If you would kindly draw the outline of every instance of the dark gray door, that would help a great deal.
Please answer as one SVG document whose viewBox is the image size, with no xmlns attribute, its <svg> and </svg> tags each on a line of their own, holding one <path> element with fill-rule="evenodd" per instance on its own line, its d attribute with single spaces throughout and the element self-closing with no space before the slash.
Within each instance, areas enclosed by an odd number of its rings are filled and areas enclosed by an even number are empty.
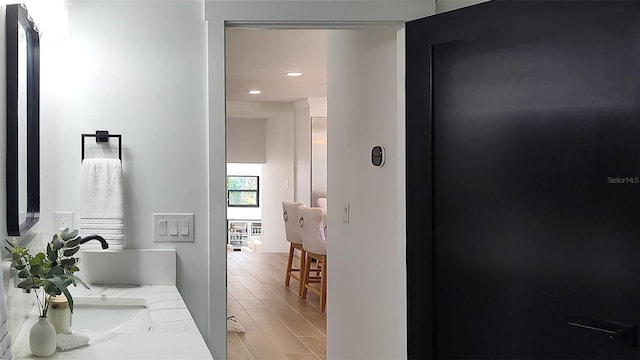
<svg viewBox="0 0 640 360">
<path fill-rule="evenodd" d="M 640 356 L 636 327 L 640 322 L 640 8 L 639 2 L 518 1 L 488 3 L 407 24 L 407 164 L 409 357 L 448 359 L 636 359 Z"/>
</svg>

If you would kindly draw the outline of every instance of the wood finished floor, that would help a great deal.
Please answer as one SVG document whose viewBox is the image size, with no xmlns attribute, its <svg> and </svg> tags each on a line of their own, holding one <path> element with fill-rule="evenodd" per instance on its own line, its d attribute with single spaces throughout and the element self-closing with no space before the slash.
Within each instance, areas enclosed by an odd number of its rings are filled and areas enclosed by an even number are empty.
<svg viewBox="0 0 640 360">
<path fill-rule="evenodd" d="M 291 279 L 290 287 L 284 287 L 284 276 L 286 267 L 287 253 L 254 253 L 244 252 L 229 252 L 227 259 L 227 280 L 228 314 L 234 316 L 246 330 L 246 334 L 228 332 L 228 360 L 269 359 L 310 360 L 326 359 L 326 315 L 319 310 L 319 297 L 309 291 L 306 301 L 297 296 L 298 283 L 295 279 Z"/>
</svg>

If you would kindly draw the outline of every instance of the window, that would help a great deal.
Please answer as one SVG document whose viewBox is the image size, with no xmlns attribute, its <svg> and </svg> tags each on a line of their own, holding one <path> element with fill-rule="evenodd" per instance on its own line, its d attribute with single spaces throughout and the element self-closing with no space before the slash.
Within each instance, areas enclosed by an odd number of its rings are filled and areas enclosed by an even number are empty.
<svg viewBox="0 0 640 360">
<path fill-rule="evenodd" d="M 231 207 L 259 207 L 259 176 L 227 176 L 228 206 Z"/>
</svg>

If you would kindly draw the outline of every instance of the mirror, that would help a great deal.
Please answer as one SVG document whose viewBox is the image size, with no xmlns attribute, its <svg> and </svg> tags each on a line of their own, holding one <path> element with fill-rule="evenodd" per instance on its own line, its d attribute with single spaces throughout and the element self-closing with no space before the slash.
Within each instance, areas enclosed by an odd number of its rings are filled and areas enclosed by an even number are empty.
<svg viewBox="0 0 640 360">
<path fill-rule="evenodd" d="M 7 230 L 9 236 L 21 236 L 39 220 L 39 53 L 39 36 L 24 7 L 17 5 L 6 5 L 6 134 L 7 138 L 6 165 Z"/>
</svg>

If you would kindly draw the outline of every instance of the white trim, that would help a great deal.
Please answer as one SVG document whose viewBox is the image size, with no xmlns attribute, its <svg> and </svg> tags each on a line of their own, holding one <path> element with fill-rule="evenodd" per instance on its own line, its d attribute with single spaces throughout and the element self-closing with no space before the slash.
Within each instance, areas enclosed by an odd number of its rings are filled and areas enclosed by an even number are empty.
<svg viewBox="0 0 640 360">
<path fill-rule="evenodd" d="M 334 22 L 324 21 L 294 21 L 288 22 L 266 21 L 225 21 L 226 28 L 245 28 L 287 30 L 340 30 L 365 29 L 374 26 L 398 26 L 399 21 L 358 21 L 346 22 L 338 21 Z"/>
</svg>

